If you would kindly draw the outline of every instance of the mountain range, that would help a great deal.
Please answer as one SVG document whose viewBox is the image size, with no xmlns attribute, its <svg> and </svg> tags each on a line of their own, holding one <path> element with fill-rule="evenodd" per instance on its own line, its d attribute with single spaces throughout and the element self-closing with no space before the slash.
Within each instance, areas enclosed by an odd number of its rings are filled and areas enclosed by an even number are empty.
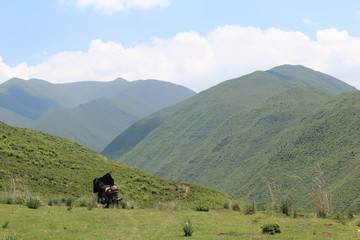
<svg viewBox="0 0 360 240">
<path fill-rule="evenodd" d="M 181 86 L 158 80 L 142 80 L 130 82 L 120 78 L 110 82 L 80 82 L 61 84 L 54 84 L 41 80 L 35 79 L 25 80 L 14 78 L 0 85 L 0 120 L 10 125 L 30 128 L 54 134 L 74 140 L 99 152 L 115 137 L 137 120 L 160 109 L 174 104 L 194 95 L 193 91 Z"/>
<path fill-rule="evenodd" d="M 360 93 L 353 87 L 333 77 L 302 66 L 284 65 L 265 71 L 259 71 L 234 79 L 226 81 L 173 106 L 160 110 L 136 122 L 112 141 L 101 153 L 115 161 L 121 162 L 137 167 L 155 175 L 174 180 L 186 181 L 223 190 L 240 198 L 260 204 L 264 204 L 273 201 L 271 192 L 278 192 L 277 197 L 290 194 L 299 208 L 307 208 L 312 199 L 307 194 L 306 186 L 310 186 L 315 178 L 323 177 L 333 195 L 333 201 L 339 211 L 348 208 L 360 210 L 360 202 L 357 197 L 360 193 L 359 185 L 360 173 L 358 166 L 360 159 Z M 324 173 L 320 176 L 315 175 L 320 172 Z"/>
</svg>

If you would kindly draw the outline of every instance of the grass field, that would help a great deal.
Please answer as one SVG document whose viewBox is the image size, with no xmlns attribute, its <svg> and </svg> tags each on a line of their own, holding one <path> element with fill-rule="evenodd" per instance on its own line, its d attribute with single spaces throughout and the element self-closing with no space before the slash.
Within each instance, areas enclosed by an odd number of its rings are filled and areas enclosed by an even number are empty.
<svg viewBox="0 0 360 240">
<path fill-rule="evenodd" d="M 136 209 L 132 210 L 120 209 L 110 209 L 78 207 L 68 211 L 66 207 L 52 206 L 43 206 L 37 209 L 30 209 L 25 206 L 0 204 L 0 239 L 110 239 L 124 239 L 129 240 L 134 239 L 185 239 L 182 226 L 186 221 L 190 220 L 194 228 L 194 232 L 190 239 L 307 239 L 360 239 L 359 229 L 356 225 L 357 219 L 345 222 L 328 219 L 319 219 L 311 216 L 294 218 L 271 212 L 259 212 L 253 215 L 245 215 L 240 212 L 228 211 L 220 211 L 200 212 L 188 210 L 169 211 L 150 209 Z M 267 223 L 278 223 L 282 232 L 274 235 L 266 235 L 261 233 L 261 226 Z"/>
</svg>

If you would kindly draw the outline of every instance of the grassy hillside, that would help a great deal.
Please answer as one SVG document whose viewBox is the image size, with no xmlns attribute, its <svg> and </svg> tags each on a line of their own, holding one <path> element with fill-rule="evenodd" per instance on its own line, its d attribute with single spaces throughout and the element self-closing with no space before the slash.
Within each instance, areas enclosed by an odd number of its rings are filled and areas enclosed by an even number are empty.
<svg viewBox="0 0 360 240">
<path fill-rule="evenodd" d="M 358 197 L 360 193 L 359 187 L 360 181 L 360 168 L 359 168 L 360 156 L 360 92 L 344 94 L 329 102 L 302 120 L 298 125 L 288 129 L 280 138 L 288 140 L 284 141 L 276 140 L 279 143 L 277 151 L 267 158 L 268 162 L 263 167 L 259 174 L 267 177 L 282 189 L 285 189 L 288 193 L 296 194 L 296 189 L 302 189 L 303 183 L 307 184 L 315 177 L 314 166 L 318 163 L 324 174 L 324 179 L 329 186 L 333 196 L 333 200 L 338 210 L 351 209 L 360 210 L 360 202 Z M 249 180 L 245 187 L 238 190 L 243 194 L 246 192 L 254 197 L 259 197 L 260 187 L 254 188 L 249 192 L 249 186 L 259 180 L 254 178 Z M 295 175 L 303 178 L 303 182 L 298 179 L 294 177 Z"/>
<path fill-rule="evenodd" d="M 155 169 L 155 174 L 167 178 L 171 176 L 178 176 L 176 179 L 186 180 L 191 182 L 195 182 L 225 190 L 234 194 L 238 194 L 238 190 L 246 184 L 246 178 L 255 174 L 263 165 L 266 159 L 263 150 L 273 145 L 273 140 L 285 130 L 290 127 L 297 125 L 304 115 L 305 115 L 329 99 L 333 95 L 318 89 L 296 87 L 268 98 L 263 104 L 246 111 L 240 112 L 229 118 L 216 128 L 203 143 L 184 158 L 177 161 L 166 159 L 170 163 L 161 165 L 161 168 Z M 158 157 L 162 159 L 164 156 Z"/>
<path fill-rule="evenodd" d="M 356 154 L 358 150 L 351 142 L 358 143 L 358 129 L 355 124 L 348 124 L 340 118 L 356 122 L 358 109 L 355 99 L 346 101 L 342 98 L 356 98 L 359 92 L 338 97 L 324 90 L 332 89 L 336 92 L 355 89 L 334 78 L 300 66 L 283 66 L 266 72 L 257 72 L 219 85 L 201 93 L 185 102 L 163 110 L 137 122 L 112 142 L 103 152 L 112 159 L 138 167 L 156 175 L 170 179 L 188 181 L 224 190 L 241 198 L 263 204 L 272 201 L 268 186 L 274 186 L 278 199 L 283 195 L 291 194 L 299 208 L 305 208 L 310 205 L 310 199 L 304 189 L 304 183 L 310 183 L 315 177 L 314 168 L 319 162 L 326 181 L 330 185 L 336 207 L 341 210 L 351 207 L 360 210 L 356 195 L 360 193 L 355 188 L 359 174 L 355 167 L 355 162 L 359 160 Z M 311 132 L 307 132 L 318 119 L 312 115 L 317 111 L 323 113 L 328 125 L 320 130 L 334 132 L 325 143 L 319 138 L 312 141 L 302 141 L 309 144 L 300 145 L 298 153 L 291 143 L 302 137 L 306 139 Z M 319 80 L 324 89 L 295 87 L 299 85 L 318 86 Z M 338 113 L 342 104 L 347 108 L 357 110 Z M 346 139 L 340 140 L 341 132 L 347 132 Z M 284 162 L 278 161 L 284 150 L 288 151 L 282 158 Z M 330 101 L 336 107 L 331 108 L 324 104 Z M 339 140 L 345 145 L 339 149 L 336 144 Z M 324 152 L 332 153 L 323 158 L 318 157 Z M 309 162 L 308 151 L 312 151 L 313 157 Z M 347 160 L 347 153 L 354 157 L 352 161 Z M 344 124 L 336 126 L 335 122 Z M 314 151 L 308 148 L 315 147 Z"/>
<path fill-rule="evenodd" d="M 185 198 L 185 188 L 178 183 L 152 176 L 142 171 L 123 164 L 115 163 L 89 149 L 82 146 L 78 143 L 55 136 L 27 129 L 12 127 L 0 122 L 0 193 L 11 192 L 15 188 L 32 195 L 77 197 L 85 195 L 92 195 L 92 180 L 110 171 L 113 176 L 116 184 L 123 188 L 125 199 L 133 199 L 143 206 L 149 206 L 160 201 L 178 201 L 193 205 L 204 203 L 214 207 L 220 207 L 231 198 L 225 193 L 191 184 L 183 183 L 191 189 Z"/>
</svg>

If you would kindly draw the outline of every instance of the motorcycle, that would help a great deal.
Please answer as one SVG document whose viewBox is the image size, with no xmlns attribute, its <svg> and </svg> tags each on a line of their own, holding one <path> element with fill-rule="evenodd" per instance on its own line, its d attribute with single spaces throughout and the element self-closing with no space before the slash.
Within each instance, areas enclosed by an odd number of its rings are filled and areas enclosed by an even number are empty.
<svg viewBox="0 0 360 240">
<path fill-rule="evenodd" d="M 121 190 L 118 186 L 114 185 L 113 186 L 105 185 L 102 191 L 102 193 L 100 197 L 98 194 L 98 203 L 105 205 L 104 208 L 109 208 L 110 204 L 114 205 L 117 209 L 119 206 L 120 201 L 121 203 L 122 198 L 118 195 Z"/>
<path fill-rule="evenodd" d="M 94 193 L 97 193 L 97 201 L 99 204 L 103 204 L 105 208 L 109 208 L 110 204 L 111 204 L 115 205 L 118 209 L 119 203 L 119 202 L 123 199 L 118 196 L 120 190 L 121 190 L 118 186 L 114 185 L 114 180 L 109 172 L 103 176 L 95 178 L 93 181 Z"/>
</svg>

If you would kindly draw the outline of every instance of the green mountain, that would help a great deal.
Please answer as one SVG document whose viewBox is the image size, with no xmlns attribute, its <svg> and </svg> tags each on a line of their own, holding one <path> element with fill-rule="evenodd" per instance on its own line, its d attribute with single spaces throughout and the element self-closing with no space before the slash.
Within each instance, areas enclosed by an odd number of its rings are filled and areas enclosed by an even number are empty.
<svg viewBox="0 0 360 240">
<path fill-rule="evenodd" d="M 275 76 L 286 79 L 295 83 L 301 86 L 309 86 L 324 89 L 330 92 L 334 93 L 338 93 L 356 91 L 357 89 L 329 75 L 316 71 L 310 69 L 300 65 L 292 66 L 294 65 L 285 65 L 277 67 L 267 71 L 265 71 Z"/>
<path fill-rule="evenodd" d="M 22 85 L 24 80 L 16 79 L 12 79 L 0 85 L 0 107 L 7 110 L 12 112 L 17 115 L 21 116 L 22 118 L 26 118 L 30 121 L 36 119 L 49 110 L 53 108 L 59 107 L 58 103 L 52 99 L 45 96 L 38 95 L 34 95 L 24 87 Z M 34 85 L 39 86 L 39 88 L 43 86 L 43 82 L 31 80 Z M 5 113 L 8 118 L 12 115 Z"/>
<path fill-rule="evenodd" d="M 348 163 L 347 170 L 351 164 L 344 160 L 327 157 L 321 160 L 314 157 L 311 162 L 305 161 L 307 149 L 303 146 L 299 147 L 304 155 L 297 155 L 296 165 L 279 163 L 274 168 L 271 164 L 283 150 L 289 151 L 283 160 L 293 162 L 291 153 L 294 149 L 290 144 L 307 131 L 314 122 L 311 117 L 314 113 L 328 108 L 326 103 L 340 101 L 336 93 L 352 91 L 356 89 L 332 77 L 301 66 L 284 65 L 264 72 L 259 71 L 236 79 L 230 80 L 203 92 L 177 105 L 164 109 L 138 121 L 116 138 L 106 147 L 102 153 L 114 160 L 138 167 L 152 174 L 170 179 L 187 181 L 224 190 L 241 198 L 259 203 L 267 203 L 271 201 L 268 186 L 273 185 L 283 194 L 293 194 L 297 204 L 301 206 L 310 201 L 299 181 L 300 176 L 308 183 L 311 177 L 306 177 L 319 162 L 327 179 L 334 193 L 334 201 L 338 207 L 343 209 L 348 206 L 353 205 L 360 209 L 354 196 L 358 191 L 347 200 L 350 205 L 341 204 L 343 200 L 339 194 L 340 189 L 334 186 L 340 182 L 346 184 L 352 180 L 344 181 L 343 177 L 349 174 L 345 169 L 333 172 L 328 166 L 331 161 L 334 168 L 341 160 Z M 333 148 L 325 151 L 336 153 L 338 149 L 326 144 L 322 148 Z M 355 134 L 348 137 L 356 140 L 357 129 L 350 129 Z M 315 140 L 310 146 L 322 145 Z M 346 96 L 356 96 L 360 94 L 356 92 Z M 304 173 L 301 168 L 306 166 Z M 349 114 L 349 119 L 355 116 Z M 355 149 L 349 148 L 355 153 Z"/>
<path fill-rule="evenodd" d="M 220 207 L 231 198 L 225 193 L 196 185 L 171 181 L 152 176 L 138 169 L 122 164 L 112 162 L 101 155 L 75 142 L 49 134 L 23 128 L 12 127 L 0 122 L 0 194 L 16 189 L 28 192 L 32 195 L 51 196 L 79 197 L 86 195 L 92 195 L 92 180 L 96 177 L 111 172 L 116 184 L 122 187 L 125 199 L 133 199 L 143 206 L 150 206 L 161 201 L 179 201 L 189 205 L 194 205 L 202 203 L 215 207 Z M 186 195 L 184 186 L 187 186 L 189 191 Z"/>
<path fill-rule="evenodd" d="M 145 137 L 149 134 L 155 134 L 158 126 L 165 127 L 157 137 L 166 141 L 170 139 L 172 140 L 170 151 L 174 148 L 179 148 L 186 147 L 182 150 L 177 150 L 179 153 L 187 150 L 187 145 L 195 148 L 203 143 L 201 142 L 208 137 L 210 132 L 235 112 L 239 112 L 261 103 L 268 97 L 285 89 L 297 86 L 293 83 L 288 81 L 274 76 L 265 72 L 258 71 L 240 78 L 227 81 L 200 93 L 189 99 L 172 107 L 167 108 L 138 121 L 112 141 L 103 151 L 102 153 L 114 160 L 118 159 L 120 156 L 133 148 Z M 137 160 L 151 165 L 156 163 L 151 163 L 142 157 Z M 138 164 L 129 160 L 133 164 Z M 150 139 L 155 138 L 153 135 Z"/>
<path fill-rule="evenodd" d="M 160 109 L 174 104 L 194 95 L 194 92 L 184 87 L 162 81 L 152 80 L 146 80 L 130 82 L 122 79 L 117 79 L 111 82 L 82 82 L 62 84 L 52 84 L 45 81 L 34 79 L 30 80 L 12 79 L 0 85 L 0 109 L 1 115 L 0 120 L 11 125 L 25 127 L 46 132 L 74 140 L 97 151 L 101 151 L 109 142 L 138 119 Z"/>
<path fill-rule="evenodd" d="M 360 170 L 359 166 L 360 158 L 360 92 L 342 94 L 327 102 L 323 105 L 304 117 L 295 125 L 288 128 L 274 140 L 272 145 L 267 149 L 263 149 L 264 164 L 257 174 L 257 177 L 248 178 L 245 186 L 238 190 L 239 194 L 245 194 L 245 192 L 252 198 L 263 198 L 265 194 L 258 194 L 265 190 L 264 186 L 257 185 L 255 188 L 249 187 L 261 178 L 258 176 L 264 176 L 282 189 L 287 189 L 287 192 L 293 195 L 299 195 L 299 189 L 303 190 L 304 186 L 308 186 L 309 182 L 318 176 L 314 173 L 314 168 L 318 163 L 324 174 L 323 178 L 329 186 L 333 196 L 333 201 L 339 211 L 349 208 L 358 211 L 360 210 L 360 202 L 358 197 L 360 193 L 358 187 L 360 183 Z M 304 199 L 301 199 L 300 203 L 305 204 Z M 270 152 L 272 150 L 271 154 L 267 155 L 266 151 Z M 303 179 L 299 182 L 299 177 Z M 304 191 L 300 191 L 305 195 Z"/>
</svg>

